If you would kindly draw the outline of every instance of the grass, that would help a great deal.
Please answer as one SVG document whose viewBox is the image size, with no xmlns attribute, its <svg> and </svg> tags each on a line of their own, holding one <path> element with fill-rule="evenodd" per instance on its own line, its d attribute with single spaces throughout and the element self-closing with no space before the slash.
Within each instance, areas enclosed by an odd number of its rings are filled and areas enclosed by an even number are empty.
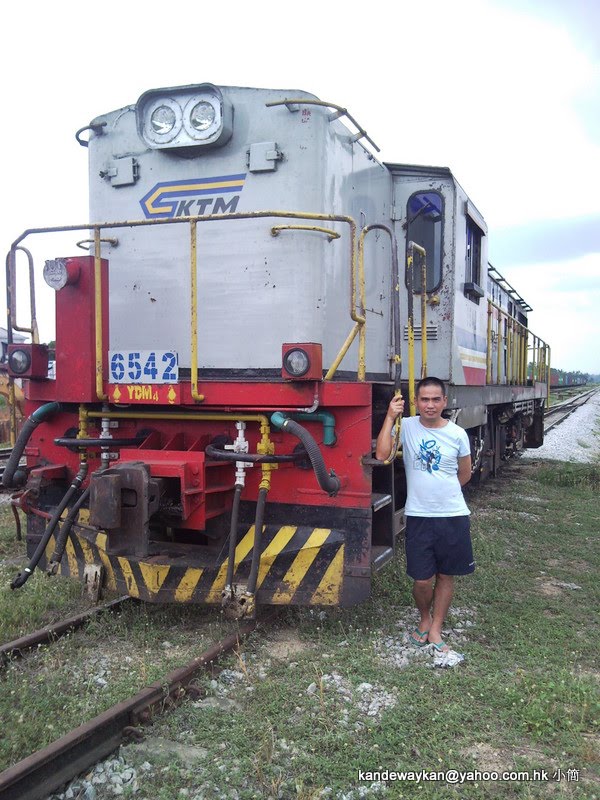
<svg viewBox="0 0 600 800">
<path fill-rule="evenodd" d="M 81 596 L 81 587 L 74 581 L 60 578 L 56 580 L 36 571 L 23 588 L 14 591 L 10 589 L 10 583 L 28 562 L 25 553 L 25 542 L 17 540 L 13 513 L 8 505 L 1 505 L 0 510 L 0 642 L 8 642 L 34 630 L 90 608 L 90 602 Z M 22 536 L 25 537 L 25 523 L 23 522 Z"/>
<path fill-rule="evenodd" d="M 600 464 L 583 464 L 563 462 L 555 462 L 549 466 L 542 466 L 539 470 L 539 480 L 543 483 L 549 486 L 562 487 L 560 486 L 580 487 L 584 489 L 596 489 L 600 488 Z"/>
<path fill-rule="evenodd" d="M 136 768 L 139 800 L 292 798 L 310 800 L 320 797 L 353 800 L 362 796 L 451 800 L 564 797 L 586 800 L 600 799 L 598 673 L 598 585 L 600 513 L 597 502 L 598 474 L 596 466 L 517 461 L 507 465 L 502 476 L 469 495 L 478 568 L 474 575 L 458 580 L 450 640 L 467 656 L 461 667 L 445 670 L 431 668 L 431 658 L 416 651 L 404 668 L 392 659 L 413 616 L 411 592 L 400 557 L 375 578 L 372 599 L 357 608 L 327 611 L 287 609 L 276 624 L 255 633 L 239 651 L 224 662 L 226 671 L 213 679 L 208 674 L 197 682 L 205 698 L 186 702 L 148 729 L 146 738 L 176 742 L 181 756 L 149 756 L 144 744 L 121 749 L 126 761 Z M 4 766 L 106 705 L 201 649 L 206 636 L 217 635 L 219 627 L 209 611 L 140 607 L 118 617 L 98 620 L 86 630 L 10 668 L 1 680 L 0 715 L 5 722 L 0 758 Z M 460 786 L 442 782 L 376 782 L 359 779 L 359 771 L 392 770 L 546 770 L 551 777 L 562 770 L 561 781 L 467 781 Z M 578 770 L 577 779 L 566 780 L 568 769 Z M 125 787 L 124 796 L 133 796 L 132 787 Z"/>
</svg>

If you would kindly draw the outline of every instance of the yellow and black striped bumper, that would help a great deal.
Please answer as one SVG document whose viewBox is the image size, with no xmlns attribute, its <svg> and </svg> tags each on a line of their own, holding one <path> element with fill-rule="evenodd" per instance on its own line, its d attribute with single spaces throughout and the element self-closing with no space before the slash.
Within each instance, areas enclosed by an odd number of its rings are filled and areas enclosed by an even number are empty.
<svg viewBox="0 0 600 800">
<path fill-rule="evenodd" d="M 370 590 L 370 570 L 353 568 L 348 563 L 348 552 L 357 548 L 347 548 L 345 531 L 305 526 L 266 525 L 263 532 L 256 598 L 258 603 L 269 605 L 352 605 L 365 599 Z M 105 584 L 108 588 L 146 601 L 163 603 L 174 602 L 205 604 L 220 604 L 226 578 L 228 563 L 226 547 L 219 553 L 204 547 L 189 547 L 182 556 L 157 555 L 140 558 L 107 553 L 107 534 L 76 526 L 68 543 L 60 565 L 60 573 L 82 579 L 86 564 L 103 567 Z M 245 583 L 249 575 L 254 541 L 254 525 L 241 536 L 235 551 L 234 583 Z M 55 545 L 53 536 L 46 547 L 45 560 L 49 560 Z"/>
</svg>

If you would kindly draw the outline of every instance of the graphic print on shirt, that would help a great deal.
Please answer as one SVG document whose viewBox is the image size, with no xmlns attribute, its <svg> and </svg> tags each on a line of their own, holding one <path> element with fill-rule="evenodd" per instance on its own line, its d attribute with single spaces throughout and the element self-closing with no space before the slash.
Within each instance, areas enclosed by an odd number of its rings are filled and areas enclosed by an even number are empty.
<svg viewBox="0 0 600 800">
<path fill-rule="evenodd" d="M 419 450 L 415 455 L 413 467 L 418 470 L 425 471 L 431 473 L 440 469 L 439 465 L 441 458 L 440 448 L 435 439 L 428 440 L 422 439 L 419 446 Z"/>
</svg>

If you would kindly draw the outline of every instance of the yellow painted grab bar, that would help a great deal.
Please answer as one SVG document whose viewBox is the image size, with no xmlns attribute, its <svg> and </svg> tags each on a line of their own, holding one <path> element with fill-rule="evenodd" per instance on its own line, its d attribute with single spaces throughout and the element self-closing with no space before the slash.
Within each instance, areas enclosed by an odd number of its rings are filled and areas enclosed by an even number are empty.
<svg viewBox="0 0 600 800">
<path fill-rule="evenodd" d="M 408 312 L 407 316 L 408 342 L 408 372 L 410 416 L 416 416 L 415 379 L 414 346 L 414 326 L 413 269 L 414 251 L 418 252 L 424 260 L 426 257 L 426 251 L 423 247 L 412 241 L 408 241 L 407 250 L 406 280 L 407 288 Z"/>
<path fill-rule="evenodd" d="M 271 236 L 278 236 L 281 231 L 286 230 L 292 230 L 305 231 L 320 232 L 326 234 L 330 242 L 331 241 L 340 238 L 340 234 L 334 230 L 323 227 L 317 226 L 291 225 L 280 225 L 271 227 Z"/>
</svg>

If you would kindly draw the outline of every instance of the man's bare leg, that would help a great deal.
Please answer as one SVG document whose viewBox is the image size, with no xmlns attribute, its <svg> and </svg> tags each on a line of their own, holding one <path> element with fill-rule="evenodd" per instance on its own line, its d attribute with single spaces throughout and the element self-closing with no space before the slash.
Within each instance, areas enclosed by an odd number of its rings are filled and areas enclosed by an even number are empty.
<svg viewBox="0 0 600 800">
<path fill-rule="evenodd" d="M 434 575 L 431 579 L 425 580 L 415 580 L 413 586 L 413 596 L 421 618 L 419 624 L 418 631 L 423 632 L 430 631 L 432 621 L 431 608 L 434 597 L 434 590 L 433 585 Z M 427 635 L 420 636 L 419 638 L 415 632 L 414 637 L 423 642 L 427 641 Z"/>
<path fill-rule="evenodd" d="M 436 577 L 435 587 L 433 591 L 433 618 L 428 638 L 429 642 L 436 644 L 440 644 L 442 640 L 441 632 L 443 624 L 451 604 L 454 590 L 454 577 L 438 573 Z"/>
</svg>

